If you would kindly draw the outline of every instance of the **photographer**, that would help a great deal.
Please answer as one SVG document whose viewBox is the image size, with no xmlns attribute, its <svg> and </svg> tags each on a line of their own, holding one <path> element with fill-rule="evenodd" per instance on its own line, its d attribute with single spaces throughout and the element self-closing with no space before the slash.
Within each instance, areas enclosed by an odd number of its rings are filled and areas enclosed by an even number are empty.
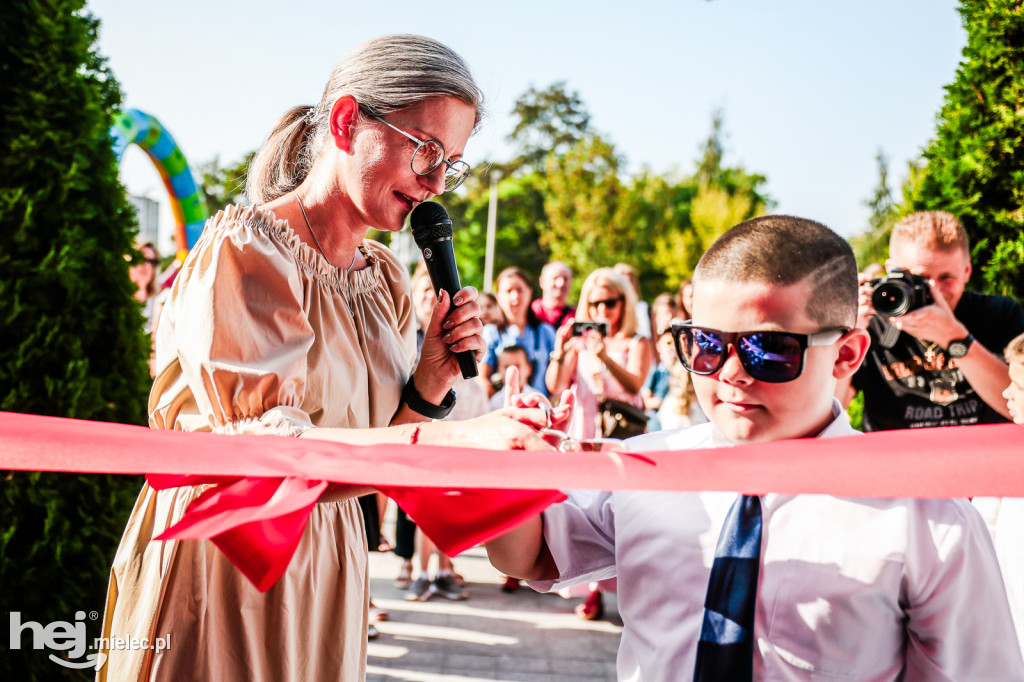
<svg viewBox="0 0 1024 682">
<path fill-rule="evenodd" d="M 1006 422 L 1007 412 L 1001 392 L 1008 382 L 1008 368 L 998 354 L 1012 338 L 1024 331 L 1024 307 L 1012 299 L 964 290 L 971 273 L 968 238 L 962 224 L 948 212 L 915 212 L 895 225 L 890 240 L 890 257 L 886 262 L 886 275 L 876 278 L 862 273 L 857 326 L 868 329 L 872 342 L 867 358 L 850 383 L 840 382 L 836 395 L 848 402 L 858 390 L 864 393 L 864 431 Z"/>
</svg>

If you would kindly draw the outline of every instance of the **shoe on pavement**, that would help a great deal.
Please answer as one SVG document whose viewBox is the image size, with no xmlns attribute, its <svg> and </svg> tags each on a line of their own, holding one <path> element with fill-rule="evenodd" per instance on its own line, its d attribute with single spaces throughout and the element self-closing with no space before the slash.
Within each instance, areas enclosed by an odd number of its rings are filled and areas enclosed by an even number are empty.
<svg viewBox="0 0 1024 682">
<path fill-rule="evenodd" d="M 426 601 L 432 596 L 433 592 L 432 585 L 428 577 L 424 575 L 418 578 L 410 585 L 408 590 L 404 594 L 405 601 Z"/>
<path fill-rule="evenodd" d="M 510 577 L 506 577 L 506 579 L 500 590 L 505 593 L 514 593 L 518 591 L 520 587 L 520 580 L 516 578 Z"/>
<path fill-rule="evenodd" d="M 399 573 L 393 583 L 395 587 L 403 590 L 408 589 L 412 582 L 411 570 L 411 563 L 403 563 Z"/>
<path fill-rule="evenodd" d="M 379 631 L 374 624 L 370 623 L 368 626 L 367 637 L 368 640 L 373 640 L 379 638 Z"/>
<path fill-rule="evenodd" d="M 438 575 L 430 586 L 430 592 L 450 600 L 465 600 L 468 596 L 468 592 L 463 588 L 459 586 L 452 575 L 448 574 Z"/>
<path fill-rule="evenodd" d="M 575 615 L 584 620 L 592 621 L 602 619 L 604 614 L 604 603 L 602 593 L 598 590 L 594 590 L 583 603 L 579 604 L 574 610 Z"/>
</svg>

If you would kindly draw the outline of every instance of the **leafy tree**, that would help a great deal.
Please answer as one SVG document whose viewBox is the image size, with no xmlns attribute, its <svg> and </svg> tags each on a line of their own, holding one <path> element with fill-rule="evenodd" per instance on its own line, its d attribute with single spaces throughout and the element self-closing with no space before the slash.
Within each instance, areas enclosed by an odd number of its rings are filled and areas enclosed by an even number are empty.
<svg viewBox="0 0 1024 682">
<path fill-rule="evenodd" d="M 690 220 L 690 208 L 698 187 L 689 178 L 679 179 L 672 174 L 660 175 L 645 169 L 633 178 L 623 198 L 619 222 L 635 242 L 635 246 L 623 260 L 633 266 L 639 279 L 642 298 L 650 301 L 658 292 L 675 289 L 683 278 L 676 269 L 684 251 L 666 246 L 665 239 L 688 234 L 692 227 Z"/>
<path fill-rule="evenodd" d="M 575 271 L 574 288 L 577 295 L 586 275 L 597 268 L 624 261 L 634 266 L 647 299 L 657 291 L 674 288 L 689 275 L 706 246 L 731 225 L 762 212 L 771 202 L 762 190 L 765 177 L 722 165 L 724 118 L 720 111 L 713 114 L 712 127 L 693 177 L 657 174 L 646 168 L 630 178 L 622 172 L 624 161 L 610 140 L 590 128 L 588 113 L 578 93 L 569 91 L 564 83 L 557 83 L 542 91 L 531 88 L 519 98 L 512 113 L 518 120 L 509 139 L 517 143 L 519 155 L 511 162 L 481 164 L 459 193 L 442 198 L 457 227 L 455 246 L 463 281 L 482 284 L 490 171 L 500 172 L 495 273 L 507 265 L 517 264 L 536 276 L 547 259 L 563 260 Z"/>
<path fill-rule="evenodd" d="M 547 227 L 541 234 L 541 244 L 550 250 L 552 258 L 566 262 L 581 279 L 597 267 L 610 265 L 631 255 L 637 244 L 628 225 L 622 224 L 620 208 L 628 191 L 618 176 L 621 160 L 611 143 L 597 134 L 590 134 L 575 143 L 565 155 L 549 155 L 544 178 L 544 209 L 548 219 Z"/>
<path fill-rule="evenodd" d="M 690 277 L 700 258 L 711 243 L 733 225 L 763 213 L 773 204 L 762 188 L 767 179 L 762 175 L 748 173 L 745 169 L 722 166 L 725 150 L 724 139 L 724 114 L 719 110 L 712 114 L 711 128 L 693 177 L 680 182 L 676 194 L 679 200 L 671 216 L 653 238 L 651 263 L 664 275 L 663 289 L 674 290 L 686 279 Z"/>
<path fill-rule="evenodd" d="M 120 183 L 109 133 L 112 111 L 120 102 L 119 88 L 102 58 L 94 51 L 98 22 L 83 10 L 83 0 L 25 0 L 6 4 L 0 28 L 0 338 L 0 410 L 118 422 L 145 423 L 149 346 L 127 271 L 136 224 Z M 0 577 L 6 610 L 22 612 L 24 621 L 73 621 L 76 611 L 102 611 L 112 555 L 140 484 L 136 478 L 0 471 Z M 49 651 L 33 649 L 25 637 L 20 651 L 9 650 L 5 639 L 0 657 L 0 679 L 52 679 L 62 674 L 87 680 L 87 673 L 67 671 L 48 660 Z M 90 637 L 97 635 L 98 621 L 87 621 Z"/>
<path fill-rule="evenodd" d="M 1024 110 L 1020 107 L 1024 97 L 1024 14 L 1018 0 L 961 0 L 959 11 L 968 36 L 954 82 L 948 86 L 945 101 L 939 114 L 937 135 L 923 153 L 927 163 L 918 186 L 913 189 L 908 202 L 911 210 L 946 210 L 959 217 L 972 237 L 975 286 L 1024 299 Z"/>
<path fill-rule="evenodd" d="M 872 263 L 883 264 L 888 255 L 888 243 L 892 228 L 899 214 L 899 209 L 895 203 L 888 179 L 888 159 L 883 150 L 879 148 L 876 158 L 879 180 L 869 199 L 863 203 L 871 210 L 867 229 L 860 235 L 851 240 L 859 266 L 863 268 Z"/>
<path fill-rule="evenodd" d="M 711 184 L 719 184 L 722 179 L 722 162 L 724 154 L 724 142 L 723 138 L 724 112 L 719 108 L 712 113 L 712 121 L 710 133 L 704 144 L 702 154 L 697 167 L 695 178 L 698 183 Z"/>
<path fill-rule="evenodd" d="M 199 164 L 200 184 L 209 215 L 213 215 L 229 204 L 241 204 L 248 203 L 245 199 L 245 185 L 248 168 L 252 158 L 255 154 L 255 150 L 245 154 L 240 160 L 222 167 L 219 156 L 205 163 Z"/>
<path fill-rule="evenodd" d="M 489 206 L 491 173 L 496 173 L 500 178 L 498 186 L 498 220 L 496 232 L 494 275 L 509 265 L 517 265 L 536 277 L 550 255 L 540 235 L 549 229 L 544 196 L 546 161 L 550 155 L 565 152 L 589 131 L 589 115 L 578 93 L 567 91 L 565 82 L 556 82 L 541 91 L 532 86 L 517 99 L 511 112 L 516 122 L 507 139 L 516 146 L 517 156 L 509 161 L 491 161 L 478 164 L 460 192 L 441 198 L 456 225 L 455 249 L 463 282 L 483 287 L 487 218 Z"/>
<path fill-rule="evenodd" d="M 528 172 L 544 170 L 546 158 L 550 155 L 561 155 L 570 149 L 591 131 L 589 114 L 578 92 L 566 90 L 567 84 L 560 80 L 541 91 L 532 86 L 516 100 L 511 114 L 518 119 L 507 139 L 518 148 L 518 157 L 505 170 L 514 172 L 521 168 Z"/>
<path fill-rule="evenodd" d="M 517 265 L 536 278 L 550 254 L 541 244 L 539 235 L 547 224 L 541 187 L 542 181 L 538 173 L 522 173 L 508 177 L 503 176 L 498 183 L 498 219 L 496 228 L 494 276 L 510 265 Z M 486 236 L 490 191 L 490 169 L 497 167 L 486 163 L 480 166 L 486 170 L 473 174 L 458 192 L 440 197 L 453 219 L 456 231 L 454 245 L 462 282 L 482 289 L 484 276 Z"/>
</svg>

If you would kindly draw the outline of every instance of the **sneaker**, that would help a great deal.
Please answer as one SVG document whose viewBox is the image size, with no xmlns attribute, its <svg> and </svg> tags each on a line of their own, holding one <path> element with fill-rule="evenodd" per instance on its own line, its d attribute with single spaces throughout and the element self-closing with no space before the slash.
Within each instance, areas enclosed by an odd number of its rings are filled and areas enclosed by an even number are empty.
<svg viewBox="0 0 1024 682">
<path fill-rule="evenodd" d="M 405 601 L 425 601 L 430 598 L 433 593 L 433 586 L 430 581 L 426 576 L 421 576 L 414 581 L 404 595 Z"/>
<path fill-rule="evenodd" d="M 379 638 L 379 630 L 371 622 L 368 626 L 367 635 L 367 640 L 373 640 Z"/>
<path fill-rule="evenodd" d="M 430 586 L 430 592 L 439 596 L 452 600 L 465 600 L 468 596 L 468 592 L 463 588 L 458 585 L 453 576 L 449 574 L 438 575 Z"/>
</svg>

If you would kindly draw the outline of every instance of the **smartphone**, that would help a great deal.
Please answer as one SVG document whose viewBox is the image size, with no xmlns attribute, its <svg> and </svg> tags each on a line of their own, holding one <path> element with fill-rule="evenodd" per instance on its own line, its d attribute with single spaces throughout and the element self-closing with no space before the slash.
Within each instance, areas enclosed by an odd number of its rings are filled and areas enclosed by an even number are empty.
<svg viewBox="0 0 1024 682">
<path fill-rule="evenodd" d="M 572 336 L 582 336 L 587 331 L 591 330 L 595 331 L 602 337 L 607 336 L 607 323 L 603 321 L 598 321 L 584 320 L 582 321 L 574 321 L 572 325 Z"/>
</svg>

